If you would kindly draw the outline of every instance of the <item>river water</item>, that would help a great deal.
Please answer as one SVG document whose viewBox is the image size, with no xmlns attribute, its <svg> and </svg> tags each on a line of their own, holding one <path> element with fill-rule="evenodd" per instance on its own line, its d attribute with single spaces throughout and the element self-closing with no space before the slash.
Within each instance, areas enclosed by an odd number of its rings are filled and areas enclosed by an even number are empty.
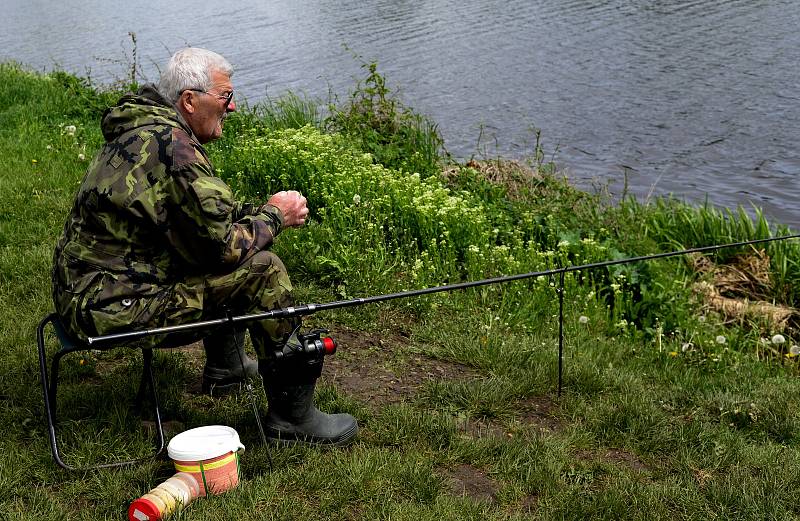
<svg viewBox="0 0 800 521">
<path fill-rule="evenodd" d="M 4 16 L 0 18 L 0 60 L 15 60 L 41 71 L 59 67 L 105 84 L 127 76 L 133 57 L 129 31 L 137 35 L 137 57 L 146 78 L 157 79 L 159 65 L 175 50 L 186 45 L 205 46 L 224 55 L 238 68 L 234 78 L 237 91 L 252 103 L 291 90 L 327 100 L 331 93 L 344 97 L 363 72 L 359 65 L 373 60 L 407 103 L 438 122 L 449 151 L 457 157 L 527 157 L 533 152 L 534 129 L 540 129 L 547 158 L 561 164 L 574 184 L 586 188 L 603 185 L 619 196 L 627 179 L 628 191 L 642 198 L 671 193 L 682 199 L 728 207 L 761 207 L 772 220 L 800 227 L 798 206 L 800 157 L 796 143 L 800 120 L 800 72 L 800 3 L 795 0 L 627 0 L 326 0 L 245 0 L 230 2 L 110 2 L 106 0 L 2 0 Z"/>
</svg>

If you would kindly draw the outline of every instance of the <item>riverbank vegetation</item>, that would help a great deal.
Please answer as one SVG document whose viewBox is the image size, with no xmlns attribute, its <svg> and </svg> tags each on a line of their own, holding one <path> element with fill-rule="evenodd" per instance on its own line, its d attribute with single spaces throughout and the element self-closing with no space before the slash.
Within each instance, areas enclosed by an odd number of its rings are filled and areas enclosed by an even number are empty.
<svg viewBox="0 0 800 521">
<path fill-rule="evenodd" d="M 297 519 L 632 519 L 785 518 L 800 515 L 793 493 L 800 484 L 797 302 L 800 278 L 797 240 L 576 272 L 564 277 L 564 392 L 557 394 L 559 277 L 545 277 L 314 315 L 307 324 L 327 327 L 340 343 L 340 352 L 329 360 L 317 399 L 324 410 L 354 413 L 362 428 L 358 441 L 348 449 L 263 448 L 245 395 L 214 400 L 198 392 L 202 358 L 197 347 L 156 353 L 158 387 L 172 434 L 199 425 L 224 424 L 236 427 L 248 448 L 242 459 L 242 482 L 236 490 L 194 503 L 177 518 Z M 299 303 L 324 302 L 790 233 L 744 211 L 689 206 L 674 200 L 613 202 L 602 195 L 575 190 L 537 148 L 527 162 L 484 157 L 461 163 L 448 159 L 435 124 L 401 103 L 373 65 L 366 65 L 365 78 L 346 99 L 323 109 L 315 101 L 291 95 L 242 110 L 227 119 L 223 138 L 208 147 L 219 173 L 243 199 L 262 200 L 277 190 L 298 189 L 308 197 L 312 218 L 305 228 L 285 231 L 274 245 L 293 277 Z M 51 309 L 49 275 L 52 251 L 82 174 L 102 142 L 98 118 L 120 93 L 96 89 L 66 73 L 36 74 L 13 64 L 0 65 L 0 332 L 0 419 L 6 435 L 0 438 L 0 510 L 11 519 L 102 519 L 123 517 L 129 503 L 173 473 L 169 461 L 154 461 L 131 469 L 70 474 L 57 469 L 50 459 L 35 350 L 34 327 Z M 121 348 L 66 358 L 59 414 L 82 421 L 62 424 L 63 443 L 73 465 L 145 453 L 152 440 L 129 407 L 138 382 L 139 355 Z"/>
</svg>

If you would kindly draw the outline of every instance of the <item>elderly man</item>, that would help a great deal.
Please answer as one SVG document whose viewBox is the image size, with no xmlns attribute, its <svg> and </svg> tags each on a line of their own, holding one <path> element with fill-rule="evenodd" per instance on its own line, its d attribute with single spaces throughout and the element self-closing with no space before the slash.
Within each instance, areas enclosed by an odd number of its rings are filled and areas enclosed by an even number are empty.
<svg viewBox="0 0 800 521">
<path fill-rule="evenodd" d="M 218 54 L 199 48 L 185 48 L 171 57 L 157 85 L 146 85 L 136 94 L 128 94 L 103 114 L 102 129 L 106 142 L 86 173 L 54 255 L 53 294 L 56 309 L 69 331 L 81 338 L 143 328 L 167 326 L 225 316 L 225 310 L 235 313 L 254 313 L 291 305 L 291 285 L 282 261 L 268 250 L 277 234 L 284 228 L 303 225 L 308 214 L 305 197 L 295 191 L 276 193 L 264 205 L 236 202 L 230 188 L 215 174 L 203 145 L 221 136 L 226 115 L 235 110 L 231 65 Z M 289 339 L 298 324 L 290 320 L 252 322 L 248 329 L 258 356 L 258 364 L 243 353 L 244 331 L 213 333 L 202 340 L 207 357 L 203 377 L 203 390 L 214 395 L 260 373 L 263 378 L 270 408 L 265 423 L 270 438 L 339 445 L 351 442 L 358 430 L 353 416 L 323 414 L 313 404 L 314 385 L 322 370 L 322 358 L 278 360 L 274 355 Z M 197 339 L 186 333 L 148 340 L 152 345 L 178 345 Z"/>
</svg>

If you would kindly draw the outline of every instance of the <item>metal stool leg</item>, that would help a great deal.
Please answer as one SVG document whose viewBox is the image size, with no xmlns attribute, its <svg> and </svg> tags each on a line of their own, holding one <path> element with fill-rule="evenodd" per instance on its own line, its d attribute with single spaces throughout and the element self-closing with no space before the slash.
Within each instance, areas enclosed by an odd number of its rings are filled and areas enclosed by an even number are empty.
<svg viewBox="0 0 800 521">
<path fill-rule="evenodd" d="M 55 394 L 55 387 L 51 385 L 48 378 L 44 337 L 44 332 L 46 325 L 54 319 L 54 315 L 49 315 L 42 320 L 37 328 L 37 341 L 39 356 L 41 381 L 43 392 L 48 433 L 53 458 L 56 463 L 63 468 L 68 469 L 72 468 L 63 462 L 58 451 L 57 440 L 55 429 L 55 404 L 51 399 Z"/>
<path fill-rule="evenodd" d="M 57 465 L 68 470 L 88 470 L 117 467 L 135 464 L 158 457 L 165 450 L 165 439 L 159 405 L 155 387 L 155 381 L 152 370 L 152 360 L 153 354 L 151 349 L 143 350 L 143 360 L 142 377 L 137 397 L 137 403 L 143 399 L 146 386 L 150 387 L 154 404 L 155 423 L 158 437 L 156 451 L 150 456 L 133 460 L 101 464 L 83 468 L 72 467 L 64 462 L 59 451 L 56 432 L 57 421 L 56 408 L 59 366 L 64 355 L 77 351 L 90 350 L 89 346 L 69 337 L 56 314 L 50 314 L 41 321 L 37 328 L 37 346 L 38 350 L 41 381 L 49 439 L 53 458 Z M 52 326 L 60 345 L 59 349 L 53 356 L 51 374 L 47 372 L 47 358 L 45 346 L 45 332 L 48 322 Z"/>
<path fill-rule="evenodd" d="M 158 440 L 158 444 L 156 456 L 161 454 L 165 447 L 165 440 L 159 402 L 155 384 L 155 380 L 152 369 L 152 363 L 153 353 L 152 349 L 142 349 L 143 359 L 143 366 L 139 389 L 137 395 L 137 405 L 141 408 L 145 395 L 147 386 L 150 389 L 153 402 L 153 409 Z"/>
</svg>

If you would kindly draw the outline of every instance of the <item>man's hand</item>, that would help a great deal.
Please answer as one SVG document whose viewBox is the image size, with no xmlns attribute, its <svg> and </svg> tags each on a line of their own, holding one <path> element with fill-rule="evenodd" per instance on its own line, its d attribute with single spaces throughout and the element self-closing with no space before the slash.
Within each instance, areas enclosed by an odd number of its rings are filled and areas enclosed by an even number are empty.
<svg viewBox="0 0 800 521">
<path fill-rule="evenodd" d="M 297 227 L 303 225 L 309 212 L 307 205 L 307 199 L 297 191 L 281 191 L 271 196 L 267 203 L 280 209 L 282 213 L 284 222 L 283 227 Z"/>
</svg>

